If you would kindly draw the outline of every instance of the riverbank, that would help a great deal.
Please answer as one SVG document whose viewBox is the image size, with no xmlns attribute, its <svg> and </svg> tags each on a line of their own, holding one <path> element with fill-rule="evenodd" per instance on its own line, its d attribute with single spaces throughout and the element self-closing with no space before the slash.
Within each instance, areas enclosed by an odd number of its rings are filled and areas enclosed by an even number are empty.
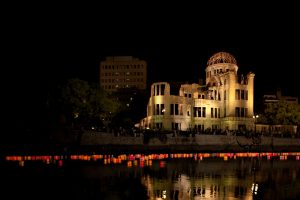
<svg viewBox="0 0 300 200">
<path fill-rule="evenodd" d="M 165 153 L 198 152 L 300 152 L 300 138 L 284 138 L 260 137 L 258 142 L 256 139 L 240 136 L 214 135 L 195 135 L 194 137 L 176 136 L 175 137 L 171 134 L 166 134 L 165 137 L 159 138 L 155 137 L 146 139 L 143 135 L 129 136 L 116 136 L 110 133 L 91 131 L 85 131 L 78 140 L 78 134 L 73 140 L 77 142 L 67 143 L 36 144 L 32 145 L 28 144 L 24 145 L 10 145 L 2 146 L 2 154 L 7 155 L 20 154 L 24 155 L 29 154 L 41 155 L 50 154 L 83 154 L 106 153 L 112 153 L 116 154 L 125 153 Z"/>
<path fill-rule="evenodd" d="M 76 146 L 44 146 L 16 147 L 8 148 L 4 149 L 1 153 L 2 156 L 13 155 L 58 155 L 65 156 L 63 155 L 96 154 L 125 154 L 138 153 L 142 154 L 157 153 L 223 153 L 228 152 L 232 153 L 247 152 L 275 152 L 279 153 L 290 152 L 300 152 L 300 148 L 299 145 L 285 146 L 276 146 L 272 148 L 268 146 L 254 146 L 250 148 L 242 148 L 239 146 L 231 146 L 201 145 L 203 146 L 195 145 L 166 145 L 157 146 L 147 145 L 84 145 Z"/>
<path fill-rule="evenodd" d="M 151 138 L 146 140 L 142 135 L 134 137 L 130 136 L 115 136 L 109 133 L 87 131 L 82 135 L 81 142 L 81 146 L 88 149 L 89 148 L 95 149 L 99 148 L 100 151 L 110 152 L 111 151 L 138 151 L 145 152 L 149 151 L 180 152 L 241 152 L 248 151 L 281 152 L 300 151 L 300 138 L 294 138 L 260 137 L 258 142 L 255 138 L 247 138 L 243 136 L 213 135 L 201 135 L 197 134 L 193 137 L 177 136 L 170 134 L 164 135 L 167 137 L 161 138 Z"/>
</svg>

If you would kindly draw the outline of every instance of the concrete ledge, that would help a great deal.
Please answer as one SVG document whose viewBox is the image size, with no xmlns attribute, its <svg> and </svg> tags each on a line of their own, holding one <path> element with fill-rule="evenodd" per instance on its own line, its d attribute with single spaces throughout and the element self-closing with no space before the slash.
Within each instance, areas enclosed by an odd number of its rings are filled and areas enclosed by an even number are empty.
<svg viewBox="0 0 300 200">
<path fill-rule="evenodd" d="M 300 138 L 280 138 L 262 137 L 259 145 L 253 145 L 252 140 L 241 136 L 211 135 L 195 135 L 195 137 L 173 137 L 169 134 L 165 140 L 161 140 L 157 138 L 152 138 L 148 141 L 145 141 L 143 136 L 138 137 L 126 136 L 120 136 L 116 137 L 110 133 L 92 132 L 84 132 L 81 138 L 81 143 L 68 143 L 50 144 L 46 145 L 42 144 L 28 145 L 29 144 L 19 145 L 2 145 L 0 155 L 17 155 L 35 154 L 39 155 L 54 154 L 78 154 L 109 153 L 152 153 L 197 152 L 275 152 L 300 152 Z"/>
<path fill-rule="evenodd" d="M 172 135 L 167 135 L 167 140 L 162 141 L 157 138 L 152 138 L 145 143 L 143 135 L 139 137 L 125 136 L 113 136 L 112 134 L 106 133 L 85 132 L 82 137 L 81 143 L 81 147 L 86 150 L 93 149 L 97 151 L 110 152 L 120 152 L 125 151 L 129 152 L 134 151 L 145 152 L 149 151 L 172 152 L 213 152 L 226 152 L 261 151 L 269 152 L 271 151 L 278 152 L 283 151 L 287 152 L 292 151 L 300 151 L 300 138 L 280 138 L 262 137 L 259 145 L 253 145 L 253 141 L 243 136 L 212 135 L 195 135 L 195 137 L 172 137 Z"/>
</svg>

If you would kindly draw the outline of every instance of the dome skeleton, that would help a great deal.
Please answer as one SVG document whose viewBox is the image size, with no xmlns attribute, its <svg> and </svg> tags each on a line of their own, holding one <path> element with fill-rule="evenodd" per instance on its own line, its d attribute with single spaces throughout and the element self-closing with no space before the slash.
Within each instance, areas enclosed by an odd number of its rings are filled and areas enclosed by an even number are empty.
<svg viewBox="0 0 300 200">
<path fill-rule="evenodd" d="M 226 63 L 237 64 L 237 62 L 235 58 L 230 54 L 226 52 L 220 52 L 215 54 L 211 57 L 210 58 L 207 63 L 208 66 L 220 63 Z"/>
</svg>

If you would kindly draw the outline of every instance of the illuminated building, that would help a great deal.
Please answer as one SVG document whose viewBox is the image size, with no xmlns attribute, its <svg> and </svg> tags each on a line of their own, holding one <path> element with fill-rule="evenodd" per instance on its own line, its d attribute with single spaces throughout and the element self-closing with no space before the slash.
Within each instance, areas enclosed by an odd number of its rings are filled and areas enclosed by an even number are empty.
<svg viewBox="0 0 300 200">
<path fill-rule="evenodd" d="M 243 75 L 238 75 L 238 68 L 236 60 L 231 54 L 224 52 L 220 52 L 215 54 L 208 60 L 206 70 L 206 85 L 201 85 L 196 83 L 190 84 L 181 84 L 178 90 L 174 89 L 171 84 L 164 82 L 153 83 L 151 87 L 151 93 L 147 108 L 147 117 L 141 120 L 140 127 L 144 128 L 170 130 L 195 130 L 199 131 L 210 130 L 224 130 L 253 129 L 254 125 L 253 114 L 254 92 L 254 73 L 250 72 L 244 77 Z"/>
<path fill-rule="evenodd" d="M 131 56 L 114 56 L 110 57 L 106 57 L 106 60 L 100 62 L 100 86 L 105 90 L 110 92 L 115 91 L 119 89 L 130 88 L 135 88 L 143 90 L 146 89 L 147 75 L 147 65 L 146 61 L 135 58 Z"/>
</svg>

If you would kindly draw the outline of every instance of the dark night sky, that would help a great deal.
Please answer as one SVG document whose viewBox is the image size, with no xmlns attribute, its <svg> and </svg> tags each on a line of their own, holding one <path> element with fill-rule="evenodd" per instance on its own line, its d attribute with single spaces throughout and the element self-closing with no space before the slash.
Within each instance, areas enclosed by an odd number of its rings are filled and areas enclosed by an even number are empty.
<svg viewBox="0 0 300 200">
<path fill-rule="evenodd" d="M 13 23 L 9 23 L 6 30 L 8 47 L 11 83 L 13 89 L 8 96 L 17 96 L 21 95 L 25 103 L 38 102 L 31 97 L 38 97 L 43 96 L 44 89 L 49 84 L 70 78 L 76 77 L 91 81 L 98 81 L 99 69 L 99 62 L 107 56 L 120 55 L 131 55 L 147 61 L 150 81 L 183 81 L 196 82 L 200 78 L 204 78 L 206 63 L 210 56 L 220 51 L 230 52 L 236 58 L 239 68 L 239 73 L 245 74 L 250 71 L 255 72 L 255 88 L 257 96 L 281 86 L 284 94 L 300 96 L 298 85 L 299 50 L 300 42 L 298 26 L 300 17 L 294 6 L 273 5 L 238 5 L 240 8 L 220 5 L 179 5 L 142 6 L 138 9 L 119 6 L 103 5 L 91 11 L 82 9 L 54 10 L 42 10 L 16 17 Z"/>
</svg>

